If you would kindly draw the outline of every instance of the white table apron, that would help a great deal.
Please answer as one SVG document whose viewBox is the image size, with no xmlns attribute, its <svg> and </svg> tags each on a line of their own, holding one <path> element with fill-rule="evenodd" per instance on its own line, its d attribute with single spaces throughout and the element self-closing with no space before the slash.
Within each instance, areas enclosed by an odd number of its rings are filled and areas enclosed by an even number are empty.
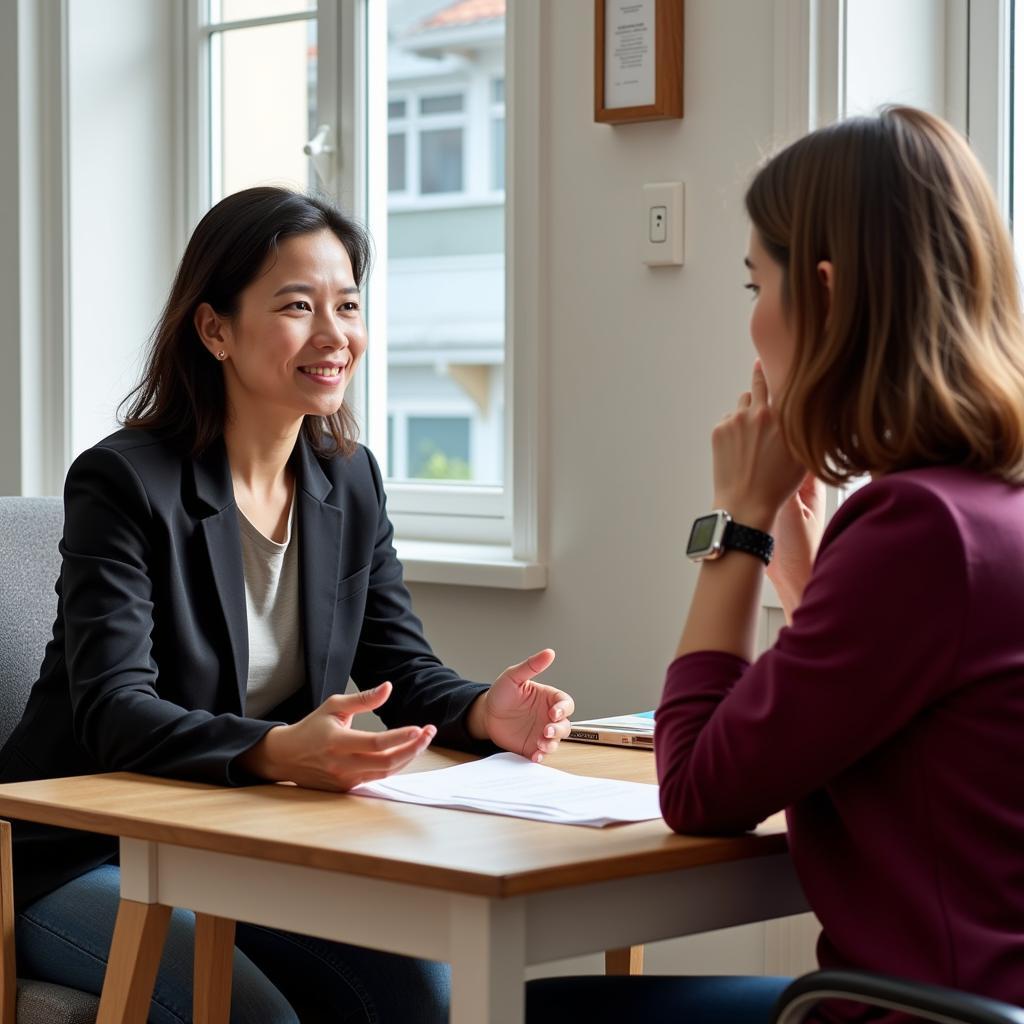
<svg viewBox="0 0 1024 1024">
<path fill-rule="evenodd" d="M 491 898 L 162 843 L 124 838 L 120 839 L 121 897 L 143 903 L 156 903 L 401 954 L 449 962 L 452 969 L 451 1024 L 522 1024 L 524 1017 L 524 973 L 527 965 L 800 913 L 808 908 L 787 854 L 760 857 L 504 898 Z"/>
</svg>

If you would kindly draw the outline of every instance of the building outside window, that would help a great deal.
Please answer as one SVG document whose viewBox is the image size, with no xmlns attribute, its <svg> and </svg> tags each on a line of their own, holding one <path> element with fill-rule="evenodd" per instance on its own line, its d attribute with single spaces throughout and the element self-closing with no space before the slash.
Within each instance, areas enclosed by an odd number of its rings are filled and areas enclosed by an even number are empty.
<svg viewBox="0 0 1024 1024">
<path fill-rule="evenodd" d="M 388 375 L 389 477 L 398 480 L 424 479 L 499 484 L 503 481 L 505 269 L 504 254 L 504 36 L 505 0 L 389 0 L 388 95 Z"/>
</svg>

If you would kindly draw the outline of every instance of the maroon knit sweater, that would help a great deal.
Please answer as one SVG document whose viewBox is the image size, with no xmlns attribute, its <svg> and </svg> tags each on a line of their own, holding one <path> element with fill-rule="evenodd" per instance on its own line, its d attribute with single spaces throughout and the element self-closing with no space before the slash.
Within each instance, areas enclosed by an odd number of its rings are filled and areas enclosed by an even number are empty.
<svg viewBox="0 0 1024 1024">
<path fill-rule="evenodd" d="M 702 834 L 748 830 L 770 814 L 786 807 L 793 860 L 810 904 L 824 927 L 817 952 L 822 966 L 850 966 L 918 979 L 1024 1004 L 1024 489 L 962 469 L 935 467 L 887 475 L 858 490 L 839 508 L 826 532 L 800 607 L 773 647 L 752 664 L 725 652 L 696 652 L 671 664 L 656 721 L 656 749 L 663 816 L 675 831 Z M 825 1011 L 825 1020 L 855 1020 L 863 1012 L 837 1005 Z"/>
</svg>

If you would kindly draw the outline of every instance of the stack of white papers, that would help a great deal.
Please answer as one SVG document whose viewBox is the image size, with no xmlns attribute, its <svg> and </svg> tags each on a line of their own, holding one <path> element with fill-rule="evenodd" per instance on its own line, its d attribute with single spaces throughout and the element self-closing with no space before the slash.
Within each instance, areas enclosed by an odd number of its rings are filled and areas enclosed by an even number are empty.
<svg viewBox="0 0 1024 1024">
<path fill-rule="evenodd" d="M 660 817 L 657 785 L 579 776 L 534 763 L 516 754 L 502 753 L 445 769 L 394 776 L 382 781 L 365 783 L 351 790 L 352 794 L 433 806 L 463 809 L 550 822 L 601 827 L 613 823 L 652 820 Z"/>
</svg>

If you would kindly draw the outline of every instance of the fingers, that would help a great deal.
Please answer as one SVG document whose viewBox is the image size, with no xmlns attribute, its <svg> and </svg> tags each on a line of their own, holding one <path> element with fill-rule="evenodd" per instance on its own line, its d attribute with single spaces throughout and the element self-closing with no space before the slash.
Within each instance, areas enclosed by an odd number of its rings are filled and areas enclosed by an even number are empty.
<svg viewBox="0 0 1024 1024">
<path fill-rule="evenodd" d="M 421 727 L 411 727 L 379 734 L 373 734 L 372 749 L 358 751 L 346 750 L 342 756 L 346 770 L 356 767 L 360 776 L 367 772 L 381 772 L 386 775 L 396 772 L 425 750 L 436 735 L 436 728 L 432 725 Z M 379 737 L 385 737 L 384 746 L 381 746 Z"/>
<path fill-rule="evenodd" d="M 350 694 L 335 694 L 328 698 L 321 706 L 324 710 L 333 715 L 352 715 L 372 711 L 382 706 L 391 695 L 392 685 L 388 680 L 375 688 Z"/>
<path fill-rule="evenodd" d="M 559 722 L 547 725 L 544 729 L 541 737 L 536 742 L 537 751 L 543 754 L 553 753 L 557 748 L 560 742 L 568 736 L 571 728 L 571 723 L 565 719 Z"/>
<path fill-rule="evenodd" d="M 544 758 L 536 756 L 553 753 L 557 748 L 561 740 L 567 737 L 571 728 L 570 716 L 575 712 L 575 705 L 571 696 L 561 690 L 552 690 L 549 696 L 549 721 L 544 725 L 536 742 L 536 752 L 530 759 L 538 763 Z"/>
<path fill-rule="evenodd" d="M 547 669 L 555 659 L 555 652 L 551 649 L 544 649 L 521 662 L 506 669 L 502 674 L 518 684 L 524 683 Z"/>
<path fill-rule="evenodd" d="M 368 737 L 366 743 L 370 750 L 374 751 L 385 752 L 405 745 L 422 737 L 423 727 L 415 726 L 409 726 L 376 733 L 352 733 L 361 737 Z M 429 726 L 433 730 L 436 734 L 436 728 Z"/>
<path fill-rule="evenodd" d="M 825 484 L 816 478 L 813 473 L 808 472 L 803 479 L 797 492 L 800 498 L 808 507 L 813 508 L 823 504 L 825 496 Z"/>
<path fill-rule="evenodd" d="M 754 363 L 751 386 L 751 404 L 755 406 L 763 406 L 768 404 L 768 388 L 762 365 L 760 359 L 756 359 Z"/>
<path fill-rule="evenodd" d="M 561 720 L 570 718 L 575 710 L 574 702 L 571 696 L 560 690 L 554 690 L 549 699 L 549 717 L 551 722 L 557 722 Z"/>
</svg>

